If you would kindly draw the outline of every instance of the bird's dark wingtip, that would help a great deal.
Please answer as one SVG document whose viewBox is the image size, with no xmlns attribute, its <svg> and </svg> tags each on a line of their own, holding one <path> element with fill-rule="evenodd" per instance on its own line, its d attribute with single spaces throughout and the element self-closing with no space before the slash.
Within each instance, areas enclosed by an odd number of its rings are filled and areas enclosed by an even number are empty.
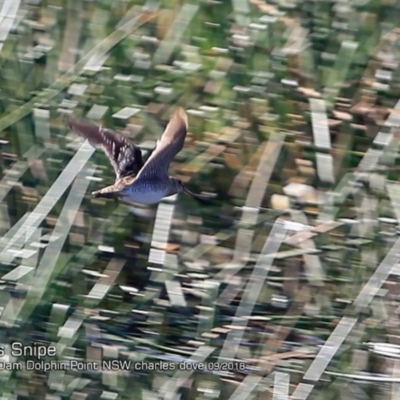
<svg viewBox="0 0 400 400">
<path fill-rule="evenodd" d="M 64 123 L 68 125 L 70 129 L 74 129 L 77 128 L 77 123 L 78 125 L 80 121 L 79 119 L 72 116 L 73 115 L 66 114 L 64 117 Z"/>
<path fill-rule="evenodd" d="M 187 129 L 188 125 L 188 117 L 186 112 L 182 107 L 178 107 L 175 112 L 174 115 L 176 117 L 182 120 L 186 126 Z"/>
<path fill-rule="evenodd" d="M 71 126 L 71 123 L 70 122 L 72 118 L 70 114 L 68 113 L 63 113 L 61 117 L 63 123 L 69 125 L 67 126 Z"/>
</svg>

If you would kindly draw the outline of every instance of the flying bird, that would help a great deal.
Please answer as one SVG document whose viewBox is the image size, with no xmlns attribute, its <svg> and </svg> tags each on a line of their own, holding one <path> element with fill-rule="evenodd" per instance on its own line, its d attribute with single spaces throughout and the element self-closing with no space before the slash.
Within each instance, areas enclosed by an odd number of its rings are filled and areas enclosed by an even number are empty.
<svg viewBox="0 0 400 400">
<path fill-rule="evenodd" d="M 93 192 L 93 197 L 117 197 L 127 202 L 148 205 L 160 202 L 165 197 L 184 192 L 203 203 L 211 196 L 196 194 L 185 187 L 182 181 L 168 175 L 169 166 L 174 157 L 183 148 L 188 126 L 187 114 L 182 108 L 178 108 L 172 116 L 155 149 L 145 163 L 143 163 L 141 149 L 121 134 L 89 122 L 71 117 L 67 119 L 70 128 L 88 140 L 91 145 L 96 148 L 101 148 L 109 159 L 115 171 L 116 179 L 114 184 Z"/>
</svg>

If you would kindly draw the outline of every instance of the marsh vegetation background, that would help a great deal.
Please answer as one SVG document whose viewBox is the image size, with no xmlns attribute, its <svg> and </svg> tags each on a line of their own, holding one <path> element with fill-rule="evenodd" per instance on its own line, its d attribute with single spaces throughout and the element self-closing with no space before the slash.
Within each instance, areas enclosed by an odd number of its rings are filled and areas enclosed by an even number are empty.
<svg viewBox="0 0 400 400">
<path fill-rule="evenodd" d="M 400 5 L 391 0 L 315 1 L 276 0 L 166 1 L 0 0 L 0 346 L 6 350 L 0 362 L 21 363 L 30 359 L 10 353 L 10 344 L 56 346 L 57 356 L 44 358 L 45 362 L 74 362 L 131 361 L 129 369 L 0 370 L 1 399 L 276 399 L 398 399 L 400 378 L 399 293 L 399 122 Z M 190 127 L 185 147 L 171 165 L 171 172 L 181 178 L 193 191 L 217 194 L 207 207 L 182 194 L 151 208 L 92 198 L 90 192 L 114 182 L 114 173 L 103 153 L 93 149 L 66 126 L 64 117 L 68 112 L 122 132 L 150 154 L 176 106 L 187 109 Z M 175 367 L 162 368 L 160 362 L 170 363 Z M 200 362 L 207 370 L 193 370 Z"/>
</svg>

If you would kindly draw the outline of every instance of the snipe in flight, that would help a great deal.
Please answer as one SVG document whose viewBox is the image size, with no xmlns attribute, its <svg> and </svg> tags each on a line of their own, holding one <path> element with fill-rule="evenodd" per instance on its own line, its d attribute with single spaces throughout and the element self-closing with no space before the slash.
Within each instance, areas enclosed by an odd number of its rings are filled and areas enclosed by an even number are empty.
<svg viewBox="0 0 400 400">
<path fill-rule="evenodd" d="M 141 149 L 123 135 L 88 122 L 70 117 L 67 119 L 69 127 L 88 140 L 93 147 L 102 148 L 109 159 L 114 169 L 116 177 L 115 184 L 91 193 L 95 197 L 118 197 L 125 201 L 147 205 L 157 203 L 163 198 L 174 194 L 183 192 L 188 194 L 203 203 L 211 197 L 193 193 L 185 187 L 182 181 L 168 175 L 168 169 L 173 158 L 183 148 L 188 126 L 188 121 L 186 113 L 182 108 L 178 108 L 171 118 L 155 149 L 145 163 L 143 163 Z"/>
</svg>

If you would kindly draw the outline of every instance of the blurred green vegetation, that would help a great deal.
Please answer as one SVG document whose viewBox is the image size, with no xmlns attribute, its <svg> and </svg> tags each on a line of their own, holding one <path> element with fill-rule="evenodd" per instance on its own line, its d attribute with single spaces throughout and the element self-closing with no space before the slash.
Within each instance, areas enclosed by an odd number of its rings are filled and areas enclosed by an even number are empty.
<svg viewBox="0 0 400 400">
<path fill-rule="evenodd" d="M 296 1 L 292 0 L 166 1 L 3 0 L 0 21 L 0 232 L 0 344 L 13 366 L 32 357 L 13 357 L 9 345 L 14 342 L 57 346 L 57 358 L 46 357 L 47 362 L 131 360 L 130 371 L 76 370 L 6 370 L 0 361 L 0 392 L 3 399 L 289 399 L 397 399 L 399 342 L 397 248 L 399 208 L 398 161 L 400 31 L 398 25 L 400 8 L 396 1 Z M 217 194 L 209 207 L 182 195 L 148 208 L 90 197 L 90 192 L 112 183 L 115 175 L 102 151 L 94 151 L 66 126 L 63 115 L 71 113 L 119 131 L 141 146 L 146 157 L 153 149 L 175 107 L 186 108 L 190 126 L 186 145 L 172 164 L 170 172 L 184 180 L 192 190 Z M 181 363 L 240 363 L 218 371 L 180 370 Z M 174 363 L 170 370 L 149 367 L 161 361 Z M 312 385 L 309 395 L 299 393 L 305 383 Z"/>
</svg>

